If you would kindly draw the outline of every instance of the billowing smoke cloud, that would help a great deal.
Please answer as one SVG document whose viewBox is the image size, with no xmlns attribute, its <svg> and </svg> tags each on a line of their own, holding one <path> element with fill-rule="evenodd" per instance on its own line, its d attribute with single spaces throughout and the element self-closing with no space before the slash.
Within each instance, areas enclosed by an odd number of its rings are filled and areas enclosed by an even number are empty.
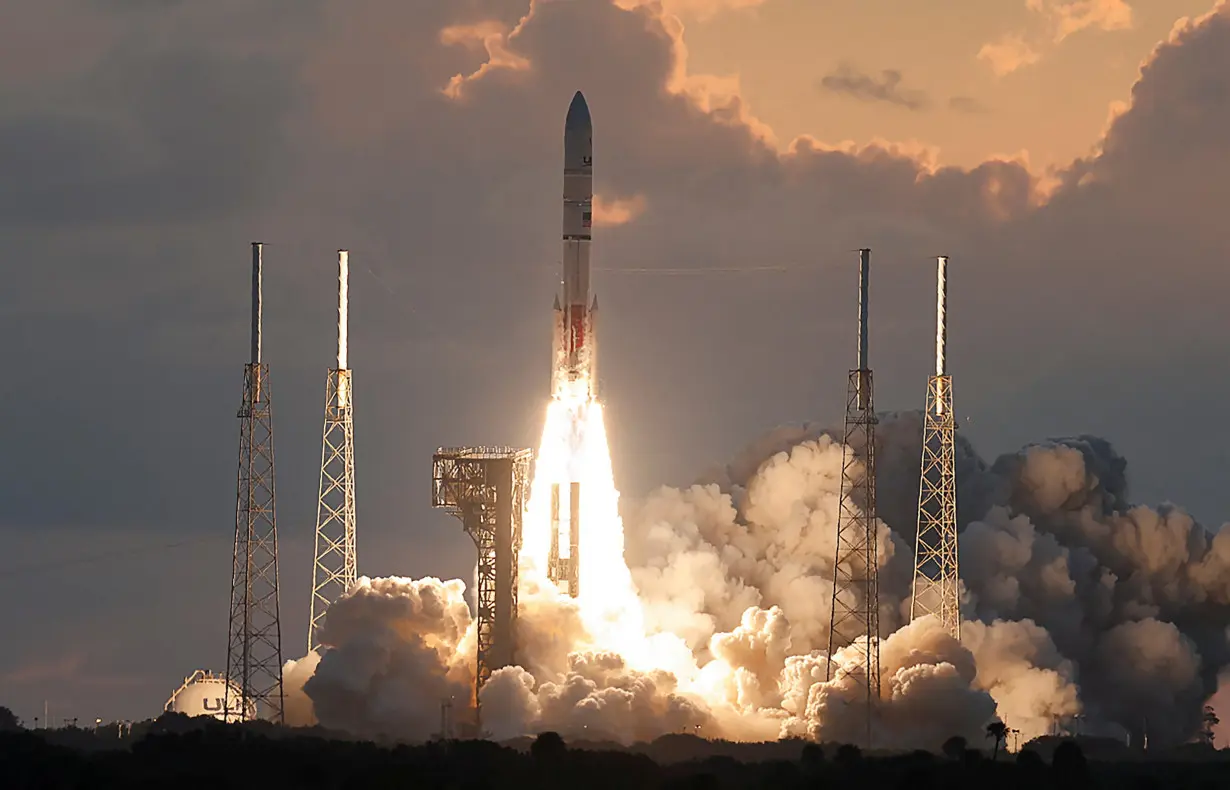
<svg viewBox="0 0 1230 790">
<path fill-rule="evenodd" d="M 1079 675 L 1080 696 L 1089 722 L 1117 725 L 1139 735 L 1147 727 L 1150 739 L 1178 740 L 1197 730 L 1202 706 L 1216 688 L 1218 671 L 1228 663 L 1226 623 L 1230 622 L 1230 530 L 1209 531 L 1181 509 L 1169 504 L 1156 508 L 1129 504 L 1125 460 L 1102 438 L 1083 436 L 1037 444 L 998 459 L 986 474 L 1000 482 L 982 504 L 986 514 L 965 527 L 962 537 L 962 574 L 973 595 L 969 614 L 979 619 L 1030 620 L 1049 635 L 1057 651 Z"/>
<path fill-rule="evenodd" d="M 976 671 L 961 688 L 990 694 L 1003 720 L 1030 738 L 1082 715 L 1084 730 L 1137 734 L 1147 725 L 1152 740 L 1181 741 L 1196 731 L 1203 702 L 1215 691 L 1218 671 L 1227 664 L 1226 622 L 1230 622 L 1230 530 L 1209 531 L 1176 506 L 1132 506 L 1127 499 L 1126 462 L 1105 440 L 1085 436 L 1031 445 L 986 465 L 959 435 L 957 457 L 965 618 L 963 647 Z M 646 499 L 629 522 L 629 558 L 652 624 L 665 630 L 688 627 L 691 645 L 738 623 L 743 602 L 782 606 L 802 648 L 826 647 L 816 639 L 827 633 L 840 446 L 829 431 L 811 425 L 776 430 L 689 490 L 661 489 Z M 919 414 L 884 415 L 877 438 L 881 600 L 882 651 L 898 640 L 914 646 L 913 627 L 897 630 L 907 617 L 921 437 Z M 827 738 L 832 718 L 817 699 L 808 699 L 809 734 Z M 939 654 L 916 674 L 957 679 L 961 663 Z M 887 702 L 890 677 L 905 677 L 886 657 L 882 667 Z M 894 696 L 884 726 L 898 713 Z M 924 715 L 934 721 L 939 709 L 933 704 Z M 958 671 L 940 673 L 946 660 Z"/>
<path fill-rule="evenodd" d="M 326 727 L 345 730 L 366 737 L 388 736 L 423 741 L 439 730 L 440 702 L 453 699 L 463 709 L 468 703 L 473 675 L 475 629 L 464 595 L 465 585 L 459 580 L 386 578 L 370 579 L 363 576 L 346 596 L 331 605 L 320 636 L 324 648 L 313 674 L 302 684 L 302 692 L 311 702 L 315 718 Z M 302 716 L 295 680 L 300 664 L 314 661 L 311 655 L 290 667 L 288 712 Z M 294 723 L 310 723 L 301 718 Z"/>
<path fill-rule="evenodd" d="M 1028 740 L 1082 716 L 1084 730 L 1123 735 L 1147 727 L 1152 742 L 1179 742 L 1192 734 L 1228 656 L 1224 624 L 1230 616 L 1230 532 L 1211 533 L 1173 505 L 1155 509 L 1128 504 L 1125 461 L 1106 441 L 1084 436 L 1028 446 L 987 465 L 964 439 L 957 440 L 964 620 L 960 644 L 929 618 L 907 624 L 922 430 L 918 413 L 882 414 L 877 435 L 881 612 L 881 690 L 876 739 L 884 747 L 936 749 L 951 734 L 979 741 L 986 723 L 998 717 Z M 827 741 L 862 739 L 858 652 L 848 645 L 827 656 L 842 448 L 831 431 L 807 425 L 775 430 L 687 489 L 661 488 L 627 510 L 626 555 L 642 603 L 647 642 L 661 658 L 653 669 L 593 642 L 575 602 L 528 572 L 522 584 L 517 666 L 497 670 L 483 691 L 484 727 L 497 739 L 555 729 L 570 737 L 640 740 L 675 731 L 742 740 L 806 737 Z M 367 579 L 329 611 L 323 636 L 327 648 L 312 673 L 313 656 L 292 667 L 321 724 L 359 732 L 425 739 L 437 728 L 441 698 L 464 707 L 472 677 L 474 632 L 461 581 Z"/>
</svg>

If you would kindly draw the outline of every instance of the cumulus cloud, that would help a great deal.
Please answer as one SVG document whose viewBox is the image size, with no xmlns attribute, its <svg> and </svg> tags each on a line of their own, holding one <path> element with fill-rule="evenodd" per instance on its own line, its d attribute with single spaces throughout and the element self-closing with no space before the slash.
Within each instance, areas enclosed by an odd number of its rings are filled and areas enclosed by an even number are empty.
<svg viewBox="0 0 1230 790">
<path fill-rule="evenodd" d="M 1124 0 L 1026 0 L 1026 8 L 1035 15 L 1041 30 L 1028 32 L 1012 32 L 984 45 L 978 52 L 978 58 L 987 62 L 997 76 L 1002 76 L 1038 62 L 1047 48 L 1060 44 L 1071 35 L 1090 28 L 1105 31 L 1117 31 L 1129 29 L 1133 26 L 1133 11 Z"/>
<path fill-rule="evenodd" d="M 1019 34 L 1006 34 L 995 41 L 982 45 L 976 57 L 986 62 L 997 76 L 1004 76 L 1026 66 L 1032 65 L 1040 60 L 1042 54 Z"/>
<path fill-rule="evenodd" d="M 1133 11 L 1125 0 L 1025 0 L 1028 10 L 1043 16 L 1052 30 L 1055 43 L 1059 43 L 1072 34 L 1091 27 L 1105 31 L 1115 31 L 1129 29 L 1133 23 Z"/>
<path fill-rule="evenodd" d="M 471 24 L 449 25 L 440 30 L 439 39 L 442 44 L 480 47 L 485 54 L 485 59 L 471 74 L 455 74 L 443 89 L 445 95 L 454 99 L 460 99 L 464 85 L 482 78 L 489 73 L 501 70 L 523 71 L 531 67 L 530 61 L 513 50 L 514 41 L 534 13 L 534 5 L 531 1 L 529 11 L 512 27 L 494 19 L 487 19 Z"/>
</svg>

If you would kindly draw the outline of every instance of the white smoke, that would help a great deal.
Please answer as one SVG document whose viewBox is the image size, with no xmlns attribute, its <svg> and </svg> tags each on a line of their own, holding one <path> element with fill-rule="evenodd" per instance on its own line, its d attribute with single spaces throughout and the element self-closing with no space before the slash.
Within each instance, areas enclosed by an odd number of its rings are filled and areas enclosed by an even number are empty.
<svg viewBox="0 0 1230 790">
<path fill-rule="evenodd" d="M 386 736 L 425 741 L 439 729 L 441 703 L 447 699 L 464 709 L 469 703 L 473 679 L 474 625 L 464 596 L 465 584 L 459 580 L 386 578 L 370 579 L 363 576 L 346 595 L 331 605 L 319 636 L 324 648 L 313 674 L 302 686 L 302 692 L 311 700 L 315 718 L 325 727 L 344 730 L 366 737 Z"/>
<path fill-rule="evenodd" d="M 1151 742 L 1181 741 L 1194 732 L 1220 669 L 1230 663 L 1225 627 L 1230 617 L 1230 530 L 1211 533 L 1177 508 L 1132 507 L 1126 500 L 1126 464 L 1106 442 L 1087 436 L 1030 446 L 986 465 L 960 436 L 957 455 L 965 622 L 959 644 L 928 618 L 907 625 L 922 425 L 918 413 L 881 416 L 877 438 L 881 683 L 875 742 L 887 747 L 936 749 L 951 734 L 979 742 L 986 724 L 997 717 L 1029 739 L 1083 716 L 1085 731 L 1135 732 L 1147 724 Z M 662 488 L 625 510 L 627 559 L 643 610 L 647 642 L 635 663 L 591 639 L 576 603 L 529 571 L 522 574 L 517 665 L 496 671 L 483 689 L 483 725 L 496 739 L 553 729 L 573 738 L 637 740 L 676 731 L 747 741 L 795 736 L 825 740 L 861 740 L 860 687 L 852 648 L 827 656 L 842 448 L 829 431 L 811 425 L 774 431 L 688 489 Z M 323 635 L 327 648 L 303 690 L 323 726 L 425 739 L 437 728 L 441 698 L 464 707 L 472 680 L 474 633 L 461 581 L 367 579 L 329 611 Z M 651 653 L 661 669 L 642 669 Z"/>
</svg>

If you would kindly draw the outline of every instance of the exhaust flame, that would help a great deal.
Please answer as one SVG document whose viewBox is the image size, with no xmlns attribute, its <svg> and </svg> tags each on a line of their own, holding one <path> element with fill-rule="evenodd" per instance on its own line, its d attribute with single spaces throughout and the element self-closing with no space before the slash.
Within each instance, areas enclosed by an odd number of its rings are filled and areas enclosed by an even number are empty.
<svg viewBox="0 0 1230 790">
<path fill-rule="evenodd" d="M 523 528 L 523 545 L 521 555 L 521 579 L 538 585 L 546 578 L 552 526 L 550 502 L 552 485 L 566 492 L 573 481 L 581 485 L 580 505 L 579 592 L 576 602 L 594 648 L 619 652 L 637 669 L 636 655 L 645 653 L 637 647 L 645 641 L 642 611 L 624 555 L 624 531 L 618 512 L 618 493 L 614 481 L 601 403 L 560 392 L 548 406 Z M 567 525 L 570 518 L 568 497 L 560 497 L 559 524 Z M 568 540 L 561 535 L 560 553 L 566 556 Z"/>
</svg>

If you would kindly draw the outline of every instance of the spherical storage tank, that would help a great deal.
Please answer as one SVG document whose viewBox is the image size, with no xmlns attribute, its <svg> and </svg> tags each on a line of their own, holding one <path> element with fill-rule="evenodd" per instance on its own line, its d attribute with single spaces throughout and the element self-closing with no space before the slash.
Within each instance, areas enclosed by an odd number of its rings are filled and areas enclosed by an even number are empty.
<svg viewBox="0 0 1230 790">
<path fill-rule="evenodd" d="M 250 700 L 246 718 L 240 708 L 241 691 L 237 684 L 230 683 L 229 701 L 227 697 L 227 682 L 224 677 L 216 675 L 205 670 L 198 670 L 185 679 L 179 689 L 175 691 L 165 705 L 164 711 L 181 713 L 190 717 L 209 716 L 232 723 L 255 718 L 255 706 Z M 224 707 L 228 702 L 232 710 L 228 713 L 224 713 Z"/>
</svg>

